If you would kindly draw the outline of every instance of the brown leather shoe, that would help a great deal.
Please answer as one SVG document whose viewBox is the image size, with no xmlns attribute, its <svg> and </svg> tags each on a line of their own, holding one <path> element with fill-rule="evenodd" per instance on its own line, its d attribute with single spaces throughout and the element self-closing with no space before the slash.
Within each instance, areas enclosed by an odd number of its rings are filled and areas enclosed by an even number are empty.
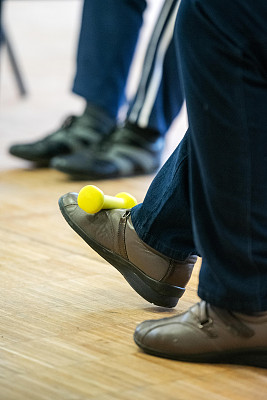
<svg viewBox="0 0 267 400">
<path fill-rule="evenodd" d="M 233 313 L 210 305 L 203 301 L 190 308 L 187 312 L 173 317 L 161 319 L 156 321 L 150 320 L 142 323 L 137 327 L 134 335 L 134 339 L 137 345 L 141 347 L 145 352 L 162 357 L 191 362 L 222 363 L 227 363 L 248 365 L 267 368 L 267 318 L 266 314 L 262 316 L 251 316 L 237 313 Z"/>
<path fill-rule="evenodd" d="M 68 193 L 60 198 L 59 203 L 62 214 L 71 227 L 85 240 L 87 244 L 91 247 L 118 270 L 137 293 L 150 302 L 163 307 L 174 307 L 185 291 L 185 287 L 190 278 L 193 267 L 197 259 L 197 256 L 191 256 L 185 261 L 178 261 L 167 257 L 156 251 L 140 240 L 135 231 L 132 224 L 129 210 L 116 209 L 112 210 L 103 210 L 96 214 L 88 214 L 79 208 L 77 202 L 77 193 Z"/>
</svg>

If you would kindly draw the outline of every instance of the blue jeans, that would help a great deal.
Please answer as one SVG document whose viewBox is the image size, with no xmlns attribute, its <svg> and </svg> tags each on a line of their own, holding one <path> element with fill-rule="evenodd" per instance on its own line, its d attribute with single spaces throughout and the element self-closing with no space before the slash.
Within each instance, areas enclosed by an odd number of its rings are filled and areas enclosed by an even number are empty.
<svg viewBox="0 0 267 400">
<path fill-rule="evenodd" d="M 146 0 L 85 0 L 83 10 L 81 28 L 78 47 L 76 75 L 74 81 L 73 92 L 85 98 L 87 102 L 105 110 L 110 117 L 116 118 L 120 107 L 125 101 L 125 88 L 139 33 L 143 20 L 143 13 L 146 7 Z M 163 137 L 180 110 L 184 99 L 180 85 L 179 70 L 173 37 L 174 24 L 179 0 L 168 0 L 164 4 L 159 16 L 148 47 L 144 62 L 140 83 L 135 97 L 130 104 L 127 118 L 130 122 L 135 123 L 141 127 L 146 127 L 157 130 Z"/>
<path fill-rule="evenodd" d="M 133 223 L 138 234 L 149 245 L 168 256 L 183 259 L 193 253 L 202 255 L 203 260 L 199 280 L 198 294 L 203 299 L 219 307 L 247 313 L 267 310 L 267 23 L 267 0 L 232 0 L 226 4 L 220 0 L 183 0 L 178 13 L 175 34 L 180 53 L 182 76 L 188 112 L 189 129 L 185 137 L 153 181 L 142 204 L 133 209 L 132 215 Z"/>
</svg>

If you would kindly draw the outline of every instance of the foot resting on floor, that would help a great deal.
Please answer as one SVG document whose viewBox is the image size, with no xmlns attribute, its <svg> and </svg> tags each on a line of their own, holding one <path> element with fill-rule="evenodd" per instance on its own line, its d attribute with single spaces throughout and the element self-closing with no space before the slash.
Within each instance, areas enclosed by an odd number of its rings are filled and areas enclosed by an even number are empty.
<svg viewBox="0 0 267 400">
<path fill-rule="evenodd" d="M 141 128 L 128 122 L 125 126 L 118 127 L 95 147 L 93 152 L 89 151 L 86 147 L 78 151 L 68 155 L 60 156 L 53 158 L 50 165 L 51 167 L 68 174 L 77 179 L 85 179 L 90 180 L 115 178 L 151 174 L 156 172 L 160 166 L 162 153 L 164 144 L 164 139 L 160 136 L 158 132 L 147 128 Z"/>
<path fill-rule="evenodd" d="M 12 145 L 9 150 L 11 154 L 17 157 L 38 163 L 40 164 L 49 166 L 51 161 L 54 157 L 63 156 L 75 153 L 85 148 L 88 152 L 113 131 L 116 122 L 103 111 L 91 105 L 87 105 L 82 115 L 78 116 L 71 116 L 67 118 L 59 129 L 52 133 L 47 135 L 43 138 L 34 142 L 17 144 Z"/>
<path fill-rule="evenodd" d="M 182 361 L 208 363 L 226 363 L 246 365 L 267 368 L 267 313 L 260 315 L 249 315 L 228 311 L 211 305 L 203 301 L 190 308 L 187 312 L 173 317 L 156 320 L 145 321 L 137 327 L 134 335 L 134 339 L 137 345 L 144 351 L 153 355 Z"/>
</svg>

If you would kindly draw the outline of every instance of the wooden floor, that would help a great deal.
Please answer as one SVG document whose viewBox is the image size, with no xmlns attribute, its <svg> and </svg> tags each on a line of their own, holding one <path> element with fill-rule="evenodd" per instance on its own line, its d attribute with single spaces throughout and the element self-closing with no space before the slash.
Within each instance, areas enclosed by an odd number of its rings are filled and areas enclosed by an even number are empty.
<svg viewBox="0 0 267 400">
<path fill-rule="evenodd" d="M 71 77 L 70 67 L 72 58 L 71 47 L 74 42 L 77 28 L 73 22 L 73 15 L 79 16 L 79 4 L 75 1 L 64 2 L 64 19 L 53 23 L 51 11 L 46 2 L 29 2 L 16 2 L 8 2 L 8 22 L 15 21 L 14 39 L 22 41 L 25 52 L 19 52 L 30 92 L 26 100 L 18 97 L 6 56 L 2 58 L 0 127 L 1 131 L 0 186 L 0 357 L 0 400 L 130 400 L 205 400 L 248 400 L 265 399 L 267 395 L 267 371 L 254 368 L 223 365 L 197 365 L 166 360 L 143 354 L 135 345 L 132 338 L 136 325 L 143 320 L 170 316 L 185 310 L 198 299 L 196 294 L 199 264 L 195 270 L 185 295 L 174 310 L 168 310 L 150 305 L 137 295 L 117 272 L 88 247 L 69 227 L 63 219 L 57 205 L 58 197 L 69 191 L 78 191 L 86 182 L 73 182 L 63 174 L 52 170 L 32 168 L 30 164 L 8 156 L 7 147 L 15 141 L 39 136 L 59 122 L 58 118 L 69 109 L 76 112 L 83 104 L 66 91 Z M 60 52 L 46 47 L 46 58 L 58 64 L 55 72 L 52 67 L 42 78 L 42 55 L 29 57 L 36 43 L 28 34 L 29 17 L 38 25 L 37 34 L 41 37 L 46 29 L 42 18 L 38 19 L 39 13 L 50 22 L 50 30 L 60 31 L 65 40 L 58 38 Z M 104 192 L 114 194 L 122 190 L 132 192 L 141 202 L 152 177 L 97 182 Z M 183 114 L 168 137 L 165 157 L 172 151 L 173 144 L 184 131 L 186 122 Z M 55 1 L 53 12 L 62 13 L 62 3 Z M 49 78 L 53 86 L 46 87 Z"/>
</svg>

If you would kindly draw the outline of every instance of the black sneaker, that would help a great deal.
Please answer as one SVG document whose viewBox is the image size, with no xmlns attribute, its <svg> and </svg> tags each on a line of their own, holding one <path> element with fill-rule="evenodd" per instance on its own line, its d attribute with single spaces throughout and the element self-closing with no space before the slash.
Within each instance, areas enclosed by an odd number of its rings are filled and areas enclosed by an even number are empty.
<svg viewBox="0 0 267 400">
<path fill-rule="evenodd" d="M 70 155 L 57 157 L 53 158 L 50 164 L 51 167 L 71 175 L 76 179 L 106 179 L 148 174 L 154 173 L 159 167 L 164 143 L 164 139 L 155 131 L 150 129 L 141 128 L 128 122 L 124 127 L 117 128 L 116 130 L 97 146 L 94 153 L 86 151 L 86 149 L 80 150 Z"/>
<path fill-rule="evenodd" d="M 9 152 L 13 155 L 27 160 L 36 162 L 47 166 L 52 158 L 61 155 L 71 154 L 85 148 L 87 149 L 99 142 L 115 128 L 115 121 L 105 114 L 106 113 L 88 104 L 84 112 L 81 116 L 74 116 L 68 117 L 60 128 L 55 132 L 36 142 L 25 144 L 16 144 L 10 147 Z"/>
</svg>

